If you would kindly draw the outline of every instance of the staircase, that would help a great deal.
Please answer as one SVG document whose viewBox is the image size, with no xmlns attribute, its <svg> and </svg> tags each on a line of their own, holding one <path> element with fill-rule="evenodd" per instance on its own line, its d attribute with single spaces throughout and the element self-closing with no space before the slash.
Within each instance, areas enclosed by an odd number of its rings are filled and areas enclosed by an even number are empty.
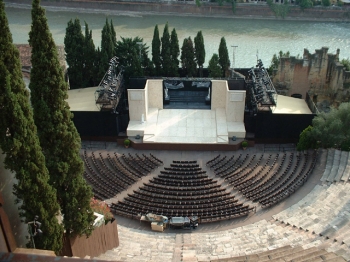
<svg viewBox="0 0 350 262">
<path fill-rule="evenodd" d="M 210 102 L 207 106 L 206 102 L 206 98 L 208 94 L 208 91 L 185 91 L 169 90 L 169 95 L 170 101 L 168 105 L 164 105 L 165 110 L 166 109 L 210 109 Z"/>
</svg>

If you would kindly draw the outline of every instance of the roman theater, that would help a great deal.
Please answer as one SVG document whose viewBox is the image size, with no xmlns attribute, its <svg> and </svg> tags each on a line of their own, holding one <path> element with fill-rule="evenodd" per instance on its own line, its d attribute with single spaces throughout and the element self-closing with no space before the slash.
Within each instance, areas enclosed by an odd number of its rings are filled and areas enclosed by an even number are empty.
<svg viewBox="0 0 350 262">
<path fill-rule="evenodd" d="M 95 197 L 105 201 L 109 204 L 118 224 L 119 246 L 95 257 L 99 259 L 117 261 L 347 261 L 350 257 L 349 185 L 350 161 L 348 153 L 336 149 L 296 152 L 295 143 L 300 133 L 311 121 L 314 114 L 309 108 L 307 99 L 278 95 L 260 61 L 255 68 L 236 70 L 229 80 L 176 78 L 168 79 L 138 79 L 128 88 L 125 100 L 120 95 L 118 82 L 121 76 L 115 73 L 101 81 L 100 87 L 81 90 L 70 90 L 69 103 L 76 118 L 89 119 L 88 129 L 84 120 L 74 120 L 83 139 L 98 136 L 105 137 L 98 142 L 83 141 L 81 156 L 85 164 L 84 177 L 92 187 Z M 125 128 L 124 137 L 118 136 L 114 142 L 105 142 L 112 130 Z M 122 112 L 115 104 L 124 102 L 128 104 L 128 118 L 124 125 Z M 95 101 L 82 103 L 86 98 L 94 95 Z M 125 139 L 130 140 L 130 148 L 123 147 Z M 242 148 L 242 141 L 247 141 L 248 148 Z"/>
</svg>

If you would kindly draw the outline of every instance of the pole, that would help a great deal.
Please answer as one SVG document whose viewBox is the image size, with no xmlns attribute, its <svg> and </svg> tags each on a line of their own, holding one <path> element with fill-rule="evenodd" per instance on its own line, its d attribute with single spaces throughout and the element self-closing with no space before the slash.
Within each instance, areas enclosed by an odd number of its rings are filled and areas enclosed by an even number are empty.
<svg viewBox="0 0 350 262">
<path fill-rule="evenodd" d="M 231 46 L 233 49 L 233 55 L 232 59 L 233 57 L 232 62 L 232 68 L 234 71 L 235 65 L 235 51 L 238 46 L 237 45 L 233 45 Z"/>
</svg>

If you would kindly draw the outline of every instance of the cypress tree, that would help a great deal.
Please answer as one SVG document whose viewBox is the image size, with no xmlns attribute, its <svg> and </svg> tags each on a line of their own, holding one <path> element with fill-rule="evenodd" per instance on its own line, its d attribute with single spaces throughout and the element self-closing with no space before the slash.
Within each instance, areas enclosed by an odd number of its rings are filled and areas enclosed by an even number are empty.
<svg viewBox="0 0 350 262">
<path fill-rule="evenodd" d="M 205 52 L 204 41 L 202 33 L 202 31 L 199 31 L 194 39 L 195 45 L 195 51 L 196 61 L 199 68 L 199 72 L 201 78 L 202 77 L 203 65 L 205 61 Z"/>
<path fill-rule="evenodd" d="M 174 28 L 171 33 L 170 47 L 171 65 L 171 75 L 169 76 L 178 76 L 178 73 L 179 61 L 178 57 L 180 53 L 179 43 L 177 35 L 175 28 Z"/>
<path fill-rule="evenodd" d="M 83 73 L 84 61 L 84 55 L 82 51 L 84 46 L 84 38 L 81 27 L 79 19 L 76 18 L 73 22 L 71 19 L 68 23 L 66 30 L 66 34 L 64 40 L 65 49 L 66 55 L 66 59 L 68 66 L 68 73 L 70 84 L 70 86 L 72 89 L 84 87 Z"/>
<path fill-rule="evenodd" d="M 35 215 L 39 215 L 39 220 L 42 224 L 41 229 L 44 233 L 39 237 L 35 237 L 35 248 L 53 250 L 58 253 L 62 247 L 62 240 L 63 228 L 59 225 L 56 217 L 59 211 L 59 206 L 57 202 L 56 191 L 48 184 L 49 176 L 48 171 L 45 165 L 45 159 L 38 140 L 36 127 L 34 123 L 32 111 L 29 102 L 29 95 L 22 78 L 21 67 L 19 59 L 19 52 L 13 44 L 4 8 L 4 2 L 0 0 L 0 28 L 1 32 L 0 41 L 0 145 L 2 150 L 6 155 L 4 163 L 6 168 L 14 172 L 17 181 L 14 187 L 14 193 L 20 206 L 20 216 L 24 218 L 25 222 L 33 221 Z"/>
<path fill-rule="evenodd" d="M 113 45 L 113 54 L 111 58 L 114 56 L 115 52 L 116 45 L 117 41 L 116 38 L 116 34 L 113 23 L 112 19 L 111 18 L 110 24 L 110 28 L 111 38 Z"/>
<path fill-rule="evenodd" d="M 219 51 L 219 62 L 222 69 L 222 76 L 224 76 L 224 78 L 227 74 L 228 68 L 229 70 L 230 63 L 227 46 L 226 45 L 226 41 L 224 37 L 222 37 L 220 43 L 218 53 Z"/>
<path fill-rule="evenodd" d="M 94 78 L 95 68 L 94 70 L 95 62 L 95 46 L 92 37 L 92 32 L 89 28 L 87 23 L 85 21 L 85 33 L 83 51 L 83 59 L 84 63 L 83 72 L 84 87 L 94 86 L 98 84 L 99 83 L 94 83 Z"/>
<path fill-rule="evenodd" d="M 152 60 L 155 68 L 155 72 L 156 76 L 160 76 L 161 74 L 161 65 L 160 48 L 161 44 L 159 34 L 158 25 L 156 25 L 154 31 L 154 33 L 152 41 Z"/>
<path fill-rule="evenodd" d="M 209 77 L 216 78 L 218 78 L 222 76 L 221 66 L 220 66 L 219 62 L 219 58 L 218 54 L 213 54 L 212 58 L 209 61 L 208 69 L 209 73 Z"/>
<path fill-rule="evenodd" d="M 191 77 L 196 76 L 196 67 L 194 50 L 193 43 L 191 39 L 191 37 L 184 39 L 182 48 L 181 49 L 181 60 L 183 69 L 185 69 L 186 73 L 187 76 Z"/>
<path fill-rule="evenodd" d="M 170 43 L 170 38 L 168 26 L 168 24 L 167 22 L 164 28 L 163 35 L 161 39 L 162 46 L 161 47 L 161 59 L 163 72 L 163 76 L 170 76 L 171 74 L 171 62 Z"/>
<path fill-rule="evenodd" d="M 104 26 L 102 30 L 101 41 L 101 52 L 99 57 L 97 58 L 101 61 L 99 61 L 99 69 L 97 77 L 100 81 L 103 78 L 109 66 L 109 62 L 112 57 L 114 57 L 115 53 L 116 43 L 116 39 L 117 38 L 113 37 L 115 35 L 114 26 L 112 30 L 111 26 L 113 25 L 111 21 L 111 24 L 108 23 L 108 19 L 106 17 L 106 21 Z"/>
<path fill-rule="evenodd" d="M 93 229 L 93 213 L 90 206 L 90 202 L 92 195 L 91 189 L 83 178 L 82 174 L 84 169 L 82 160 L 79 155 L 81 141 L 77 131 L 72 120 L 72 116 L 67 101 L 67 85 L 64 81 L 62 69 L 59 65 L 57 50 L 51 34 L 49 30 L 44 10 L 40 5 L 40 0 L 33 0 L 32 9 L 32 23 L 31 30 L 29 34 L 29 42 L 32 47 L 32 64 L 30 88 L 31 90 L 31 100 L 34 111 L 34 119 L 38 129 L 38 133 L 40 141 L 45 157 L 46 163 L 50 176 L 50 183 L 56 188 L 58 201 L 60 205 L 62 215 L 64 216 L 63 223 L 67 234 L 78 235 L 84 234 L 89 235 Z"/>
<path fill-rule="evenodd" d="M 113 30 L 115 35 L 114 27 L 112 31 L 110 24 L 108 23 L 108 19 L 106 19 L 106 22 L 102 30 L 101 43 L 101 52 L 103 53 L 105 52 L 109 61 L 114 55 L 114 47 L 115 49 L 113 38 Z M 106 65 L 106 71 L 108 67 L 108 62 Z"/>
</svg>

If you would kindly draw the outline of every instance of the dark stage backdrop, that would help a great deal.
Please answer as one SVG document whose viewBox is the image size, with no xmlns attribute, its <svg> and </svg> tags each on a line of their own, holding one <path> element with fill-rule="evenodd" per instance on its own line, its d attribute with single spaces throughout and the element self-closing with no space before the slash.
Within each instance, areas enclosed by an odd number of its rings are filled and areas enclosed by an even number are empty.
<svg viewBox="0 0 350 262">
<path fill-rule="evenodd" d="M 258 113 L 255 117 L 247 117 L 247 121 L 249 126 L 255 134 L 255 141 L 259 143 L 274 143 L 297 142 L 299 138 L 300 133 L 308 126 L 312 124 L 312 120 L 315 115 L 313 114 L 279 114 L 263 113 Z M 254 123 L 252 127 L 252 122 Z"/>
<path fill-rule="evenodd" d="M 73 121 L 82 139 L 87 138 L 85 139 L 94 138 L 100 138 L 97 140 L 108 140 L 108 138 L 117 137 L 119 132 L 125 131 L 128 123 L 128 115 L 120 115 L 114 114 L 110 112 L 88 111 L 76 111 L 71 113 L 74 113 Z"/>
</svg>

